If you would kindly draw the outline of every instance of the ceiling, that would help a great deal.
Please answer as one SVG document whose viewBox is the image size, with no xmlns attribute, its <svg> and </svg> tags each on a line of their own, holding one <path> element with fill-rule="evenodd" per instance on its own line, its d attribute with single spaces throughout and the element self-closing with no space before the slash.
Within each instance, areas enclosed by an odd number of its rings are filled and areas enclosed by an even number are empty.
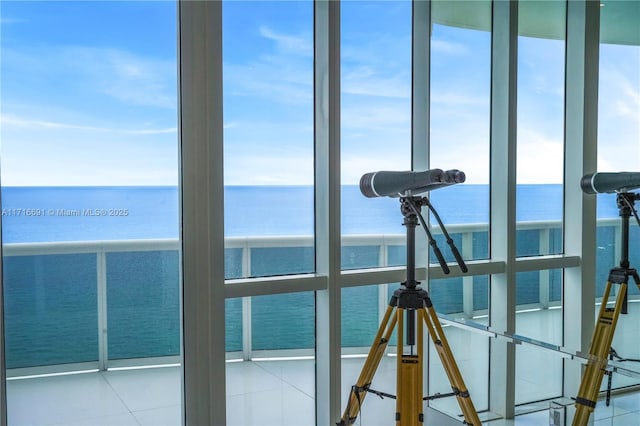
<svg viewBox="0 0 640 426">
<path fill-rule="evenodd" d="M 600 14 L 601 18 L 600 38 L 602 43 L 630 45 L 640 45 L 640 0 L 601 0 Z M 519 8 L 519 35 L 544 38 L 565 39 L 565 12 L 566 2 L 562 0 L 521 0 Z M 489 31 L 491 27 L 491 2 L 487 0 L 461 0 L 455 1 L 437 0 L 432 2 L 432 18 L 434 23 L 451 26 Z"/>
</svg>

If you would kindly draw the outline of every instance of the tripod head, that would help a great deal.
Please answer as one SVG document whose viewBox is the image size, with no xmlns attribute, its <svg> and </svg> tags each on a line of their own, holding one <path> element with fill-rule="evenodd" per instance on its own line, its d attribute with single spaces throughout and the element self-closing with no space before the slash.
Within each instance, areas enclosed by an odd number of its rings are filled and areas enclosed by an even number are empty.
<svg viewBox="0 0 640 426">
<path fill-rule="evenodd" d="M 427 236 L 430 245 L 444 273 L 449 274 L 450 270 L 438 246 L 423 217 L 420 212 L 422 206 L 427 206 L 436 219 L 457 262 L 463 273 L 467 273 L 468 269 L 453 240 L 447 231 L 439 215 L 427 197 L 412 196 L 400 198 L 401 205 L 400 209 L 404 217 L 404 225 L 407 226 L 407 265 L 408 269 L 415 269 L 415 229 L 419 220 L 423 227 Z"/>
<path fill-rule="evenodd" d="M 640 200 L 640 194 L 633 193 L 629 192 L 621 192 L 617 194 L 617 199 L 616 197 L 617 206 L 619 210 L 619 215 L 622 217 L 630 217 L 634 210 L 635 200 Z"/>
<path fill-rule="evenodd" d="M 640 195 L 629 192 L 621 192 L 617 194 L 616 201 L 622 223 L 621 228 L 622 228 L 621 243 L 621 256 L 620 267 L 624 268 L 628 268 L 630 264 L 629 261 L 629 217 L 633 214 L 640 227 L 640 220 L 634 205 L 636 200 L 640 200 Z"/>
</svg>

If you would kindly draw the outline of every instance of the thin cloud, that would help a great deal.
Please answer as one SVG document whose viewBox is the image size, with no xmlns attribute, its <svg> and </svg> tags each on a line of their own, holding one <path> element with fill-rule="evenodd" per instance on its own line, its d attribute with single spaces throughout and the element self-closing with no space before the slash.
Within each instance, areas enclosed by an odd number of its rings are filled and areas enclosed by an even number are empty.
<svg viewBox="0 0 640 426">
<path fill-rule="evenodd" d="M 167 61 L 144 57 L 125 51 L 113 49 L 88 49 L 83 52 L 92 63 L 87 70 L 97 76 L 104 93 L 124 102 L 139 105 L 167 108 L 175 108 L 177 103 L 177 91 L 176 68 L 174 61 Z M 105 70 L 101 73 L 99 67 Z"/>
<path fill-rule="evenodd" d="M 640 91 L 637 87 L 640 80 L 632 82 L 623 69 L 611 66 L 607 67 L 601 67 L 600 74 L 600 102 L 602 106 L 611 100 L 615 101 L 616 108 L 608 112 L 615 112 L 622 116 L 627 116 L 631 115 L 635 118 L 640 119 Z"/>
<path fill-rule="evenodd" d="M 298 105 L 301 104 L 310 104 L 313 100 L 313 77 L 311 72 L 307 73 L 309 77 L 309 82 L 305 84 L 298 83 L 287 78 L 286 71 L 279 79 L 277 76 L 277 69 L 273 67 L 261 66 L 255 67 L 233 66 L 225 67 L 233 77 L 228 78 L 227 82 L 229 90 L 227 93 L 231 96 L 261 97 L 273 102 Z"/>
<path fill-rule="evenodd" d="M 3 49 L 3 71 L 6 76 L 30 84 L 34 88 L 43 83 L 43 90 L 50 92 L 57 90 L 74 90 L 84 92 L 96 92 L 128 105 L 145 106 L 164 108 L 177 108 L 177 69 L 174 59 L 161 59 L 149 57 L 120 49 L 76 46 L 46 46 L 17 50 L 9 48 Z M 46 85 L 54 76 L 63 82 L 64 86 L 57 86 Z"/>
<path fill-rule="evenodd" d="M 268 154 L 264 152 L 257 153 L 253 152 L 242 157 L 231 157 L 225 163 L 225 185 L 312 185 L 314 180 L 312 151 L 306 154 L 280 152 Z"/>
<path fill-rule="evenodd" d="M 472 106 L 487 107 L 489 104 L 489 97 L 474 96 L 473 94 L 467 93 L 445 92 L 441 92 L 437 90 L 433 90 L 431 93 L 430 99 L 433 104 L 439 104 L 453 106 Z"/>
<path fill-rule="evenodd" d="M 178 129 L 174 127 L 155 129 L 127 129 L 112 127 L 102 127 L 83 125 L 44 120 L 17 117 L 12 115 L 2 114 L 0 117 L 0 122 L 5 126 L 14 126 L 24 128 L 40 128 L 76 130 L 102 132 L 108 132 L 138 135 L 155 134 L 161 134 L 176 133 Z"/>
<path fill-rule="evenodd" d="M 381 170 L 396 170 L 394 171 L 408 170 L 411 168 L 410 157 L 407 150 L 405 151 L 397 149 L 387 153 L 386 155 L 378 157 L 373 156 L 352 154 L 350 155 L 345 155 L 341 162 L 341 180 L 343 184 L 357 184 L 363 174 Z"/>
<path fill-rule="evenodd" d="M 562 140 L 556 140 L 548 138 L 533 129 L 519 129 L 518 136 L 517 180 L 519 184 L 538 184 L 563 183 L 564 159 L 564 149 Z"/>
<path fill-rule="evenodd" d="M 294 61 L 286 57 L 277 57 L 267 56 L 246 64 L 224 63 L 224 70 L 225 92 L 228 96 L 257 96 L 273 102 L 298 105 L 303 104 L 310 104 L 313 100 L 313 64 L 311 60 L 305 61 Z"/>
<path fill-rule="evenodd" d="M 375 106 L 359 104 L 356 106 L 346 107 L 341 110 L 342 115 L 341 124 L 344 129 L 367 129 L 380 128 L 391 129 L 399 127 L 406 129 L 410 129 L 411 113 L 410 104 L 406 103 L 404 109 L 395 105 L 384 104 Z"/>
<path fill-rule="evenodd" d="M 345 71 L 342 76 L 341 88 L 344 93 L 362 95 L 382 97 L 401 98 L 409 99 L 411 95 L 411 81 L 410 76 L 402 73 L 398 73 L 394 75 L 384 76 L 378 71 L 369 66 L 361 66 Z"/>
<path fill-rule="evenodd" d="M 290 35 L 278 33 L 267 26 L 259 26 L 259 32 L 262 37 L 275 41 L 278 49 L 285 52 L 308 56 L 313 56 L 313 44 L 310 37 L 302 35 Z"/>
<path fill-rule="evenodd" d="M 275 30 L 268 26 L 264 25 L 258 28 L 259 36 L 275 42 L 259 55 L 254 57 L 250 57 L 243 63 L 225 61 L 223 71 L 225 96 L 230 97 L 239 96 L 249 98 L 254 97 L 261 98 L 268 102 L 289 105 L 311 105 L 313 101 L 313 45 L 311 36 L 286 34 Z"/>
<path fill-rule="evenodd" d="M 0 18 L 0 24 L 3 25 L 18 24 L 28 22 L 26 19 L 17 18 L 1 17 Z"/>
<path fill-rule="evenodd" d="M 619 115 L 630 117 L 640 124 L 640 90 L 635 88 L 627 78 L 621 78 L 620 83 L 621 88 L 620 92 L 621 96 L 616 103 L 616 109 Z"/>
<path fill-rule="evenodd" d="M 465 45 L 458 43 L 441 40 L 431 39 L 431 50 L 440 53 L 451 55 L 462 55 L 468 53 L 468 49 Z"/>
</svg>

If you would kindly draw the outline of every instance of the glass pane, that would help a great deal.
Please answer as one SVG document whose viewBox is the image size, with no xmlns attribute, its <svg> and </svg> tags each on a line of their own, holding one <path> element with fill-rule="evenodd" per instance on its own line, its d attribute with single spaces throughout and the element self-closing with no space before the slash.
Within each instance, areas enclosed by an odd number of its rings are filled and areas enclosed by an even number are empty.
<svg viewBox="0 0 640 426">
<path fill-rule="evenodd" d="M 342 256 L 342 269 L 366 268 L 385 266 L 385 256 L 375 256 L 374 251 L 382 251 L 386 249 L 383 235 L 404 236 L 403 220 L 398 199 L 387 197 L 365 199 L 358 186 L 360 179 L 364 174 L 381 170 L 402 171 L 411 169 L 411 2 L 398 2 L 359 1 L 341 3 L 341 208 L 341 222 L 344 250 L 349 254 Z M 363 234 L 370 234 L 365 239 Z"/>
<path fill-rule="evenodd" d="M 541 342 L 561 346 L 563 342 L 563 312 L 561 303 L 562 285 L 562 270 L 543 270 L 539 271 L 521 272 L 516 274 L 516 334 Z M 560 355 L 531 344 L 522 344 L 516 346 L 516 404 L 523 404 L 561 396 L 562 390 L 563 359 Z M 540 375 L 539 371 L 548 371 L 548 374 Z"/>
<path fill-rule="evenodd" d="M 254 248 L 250 250 L 251 254 L 251 276 L 257 277 L 262 276 L 289 274 L 298 274 L 313 271 L 313 266 L 315 257 L 315 253 L 313 247 L 280 247 Z"/>
<path fill-rule="evenodd" d="M 313 2 L 247 1 L 223 2 L 223 75 L 225 203 L 225 247 L 252 251 L 241 255 L 253 262 L 238 269 L 236 263 L 227 264 L 226 277 L 249 277 L 309 272 L 315 271 L 313 252 L 314 212 L 314 173 L 313 7 Z M 290 242 L 292 236 L 305 237 L 297 242 Z"/>
<path fill-rule="evenodd" d="M 108 353 L 110 359 L 176 356 L 180 354 L 179 289 L 179 260 L 177 251 L 166 251 L 162 252 L 134 252 L 108 253 L 106 257 L 107 273 L 107 316 L 109 323 Z"/>
<path fill-rule="evenodd" d="M 518 49 L 517 139 L 517 187 L 516 202 L 517 218 L 516 249 L 518 256 L 532 256 L 563 253 L 562 234 L 564 159 L 564 104 L 566 3 L 561 1 L 519 2 L 518 19 L 519 28 Z"/>
<path fill-rule="evenodd" d="M 85 362 L 98 360 L 98 335 L 96 281 L 96 255 L 85 254 L 48 255 L 44 254 L 13 256 L 6 250 L 3 262 L 4 284 L 6 364 L 7 369 Z"/>
<path fill-rule="evenodd" d="M 366 362 L 369 351 L 382 324 L 382 318 L 388 307 L 391 295 L 400 287 L 398 283 L 385 284 L 346 288 L 342 288 L 341 303 L 342 337 L 341 412 L 341 416 L 348 404 L 352 387 L 356 384 Z M 372 378 L 371 388 L 389 394 L 397 395 L 396 370 L 397 358 L 391 355 L 397 353 L 397 326 L 392 333 L 383 356 Z M 355 424 L 383 425 L 392 423 L 396 411 L 395 400 L 388 398 L 379 398 L 374 395 L 369 395 L 363 402 L 362 407 Z"/>
<path fill-rule="evenodd" d="M 59 375 L 22 380 L 10 380 L 7 384 L 9 424 L 66 424 L 141 423 L 155 409 L 162 409 L 164 424 L 181 424 L 180 369 L 180 335 L 179 222 L 177 110 L 177 10 L 175 2 L 36 1 L 32 2 L 3 2 L 0 70 L 2 91 L 2 175 L 4 291 L 9 378 L 87 370 L 88 374 Z M 159 364 L 169 368 L 113 372 L 112 367 L 153 366 Z M 44 404 L 51 409 L 32 410 Z"/>
<path fill-rule="evenodd" d="M 462 170 L 466 176 L 466 183 L 431 192 L 430 198 L 441 217 L 456 246 L 465 260 L 489 258 L 489 193 L 491 54 L 491 2 L 487 1 L 432 2 L 430 126 L 430 163 L 432 167 Z M 443 329 L 477 412 L 488 409 L 488 390 L 489 341 L 487 337 L 457 328 L 448 326 Z M 460 277 L 429 280 L 429 294 L 436 311 L 454 318 L 469 319 L 476 316 L 485 321 L 488 307 L 488 276 Z M 451 384 L 434 349 L 430 343 L 429 372 L 429 394 L 450 392 Z M 432 400 L 429 405 L 454 417 L 462 414 L 454 397 Z M 447 262 L 456 262 L 444 238 L 436 227 L 435 232 L 436 240 Z M 474 351 L 468 351 L 469 345 L 473 345 Z M 431 223 L 437 223 L 432 216 Z"/>
<path fill-rule="evenodd" d="M 313 350 L 315 346 L 315 301 L 313 292 L 296 293 L 279 295 L 260 296 L 251 298 L 252 325 L 252 350 L 257 351 L 264 350 L 303 349 Z"/>
<path fill-rule="evenodd" d="M 243 348 L 243 327 L 242 323 L 243 313 L 243 299 L 236 298 L 234 299 L 225 299 L 225 344 L 227 352 L 240 352 Z"/>
<path fill-rule="evenodd" d="M 315 362 L 313 358 L 315 346 L 315 294 L 311 292 L 258 296 L 247 299 L 251 315 L 251 361 L 228 363 L 226 367 L 227 387 L 227 424 L 258 426 L 268 424 L 288 424 L 293 418 L 295 424 L 312 426 L 315 422 Z"/>
<path fill-rule="evenodd" d="M 380 286 L 374 285 L 349 288 L 342 289 L 341 304 L 341 328 L 342 348 L 348 347 L 361 348 L 359 353 L 366 354 L 370 347 L 379 328 L 381 316 L 379 312 L 380 300 L 380 293 L 379 288 L 382 288 L 384 296 L 384 285 Z"/>
<path fill-rule="evenodd" d="M 482 276 L 449 278 L 430 280 L 429 294 L 434 307 L 438 314 L 444 314 L 455 320 L 463 320 L 469 324 L 477 323 L 480 328 L 488 325 L 488 276 Z M 442 323 L 445 336 L 449 343 L 453 357 L 462 375 L 463 380 L 469 391 L 476 411 L 488 410 L 489 354 L 489 338 L 481 334 Z M 450 393 L 451 383 L 446 374 L 441 360 L 430 342 L 429 377 L 429 394 Z M 431 406 L 453 416 L 461 415 L 461 411 L 455 398 L 446 398 L 429 402 Z"/>
<path fill-rule="evenodd" d="M 227 418 L 226 425 L 251 426 L 280 425 L 315 426 L 315 399 L 309 395 L 315 395 L 315 363 L 313 359 L 306 358 L 300 359 L 277 359 L 255 360 L 251 362 L 232 362 L 226 364 L 227 402 L 226 412 Z"/>
<path fill-rule="evenodd" d="M 489 183 L 491 35 L 491 1 L 486 1 L 432 2 L 430 126 L 430 163 L 433 168 L 462 170 L 466 175 L 465 183 L 432 192 L 430 198 L 464 259 L 488 259 Z M 447 261 L 455 261 L 443 237 L 436 234 L 438 245 Z M 430 223 L 438 225 L 433 218 Z M 439 232 L 436 225 L 435 234 Z"/>
<path fill-rule="evenodd" d="M 445 327 L 444 331 L 451 350 L 452 355 L 459 369 L 464 382 L 469 392 L 470 397 L 477 412 L 488 410 L 489 406 L 488 390 L 489 376 L 489 350 L 490 338 L 481 334 L 455 327 Z M 451 392 L 452 384 L 445 373 L 442 362 L 434 348 L 430 342 L 429 371 L 429 384 L 430 396 L 438 393 L 445 394 Z M 444 412 L 455 418 L 462 418 L 462 412 L 455 398 L 444 398 L 434 400 L 429 403 L 431 407 Z"/>
</svg>

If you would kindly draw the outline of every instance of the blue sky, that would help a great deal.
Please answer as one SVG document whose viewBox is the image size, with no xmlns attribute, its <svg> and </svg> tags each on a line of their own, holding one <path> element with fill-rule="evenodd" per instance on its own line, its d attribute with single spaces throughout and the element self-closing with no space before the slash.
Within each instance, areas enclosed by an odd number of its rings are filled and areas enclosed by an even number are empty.
<svg viewBox="0 0 640 426">
<path fill-rule="evenodd" d="M 2 2 L 2 185 L 44 185 L 177 184 L 176 5 L 172 2 L 149 3 L 143 2 Z"/>
<path fill-rule="evenodd" d="M 150 2 L 25 2 L 3 1 L 0 7 L 2 23 L 1 57 L 2 185 L 174 185 L 178 183 L 176 4 L 170 1 Z M 227 184 L 313 184 L 313 4 L 308 1 L 289 2 L 231 2 L 223 4 L 224 66 L 225 179 Z M 409 2 L 353 2 L 342 5 L 342 154 L 342 182 L 354 185 L 363 173 L 378 170 L 407 170 L 410 166 L 411 72 L 411 8 Z M 470 183 L 488 182 L 490 33 L 434 25 L 432 41 L 431 167 L 463 169 Z M 523 183 L 558 183 L 562 177 L 563 43 L 554 40 L 520 39 L 518 182 Z M 640 47 L 602 46 L 599 170 L 640 170 Z M 552 172 L 540 174 L 541 166 Z"/>
</svg>

